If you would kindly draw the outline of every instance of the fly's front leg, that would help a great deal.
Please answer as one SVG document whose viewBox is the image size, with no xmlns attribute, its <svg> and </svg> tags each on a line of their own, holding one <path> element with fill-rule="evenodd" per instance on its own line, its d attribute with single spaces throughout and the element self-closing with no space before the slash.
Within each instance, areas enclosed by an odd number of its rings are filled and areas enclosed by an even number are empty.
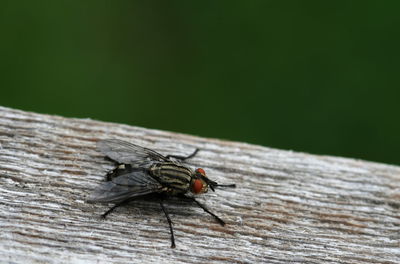
<svg viewBox="0 0 400 264">
<path fill-rule="evenodd" d="M 166 158 L 172 158 L 170 157 L 183 161 L 187 159 L 189 159 L 193 157 L 198 153 L 199 149 L 197 147 L 194 152 L 191 154 L 187 156 L 173 155 L 167 155 Z"/>
<path fill-rule="evenodd" d="M 194 202 L 201 208 L 206 212 L 215 218 L 217 221 L 221 226 L 225 226 L 225 222 L 220 218 L 216 215 L 210 211 L 202 204 L 195 199 L 195 198 L 183 195 L 183 198 L 187 200 L 193 201 Z"/>
</svg>

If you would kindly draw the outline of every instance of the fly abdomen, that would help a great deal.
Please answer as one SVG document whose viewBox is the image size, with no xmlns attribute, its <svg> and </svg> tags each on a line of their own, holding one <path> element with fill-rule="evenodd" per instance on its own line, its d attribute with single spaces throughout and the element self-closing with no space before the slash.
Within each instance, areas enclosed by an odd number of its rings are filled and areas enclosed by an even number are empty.
<svg viewBox="0 0 400 264">
<path fill-rule="evenodd" d="M 182 166 L 176 164 L 172 162 L 166 162 L 164 163 L 155 164 L 150 170 L 153 177 L 163 185 L 170 188 L 175 193 L 185 193 L 189 190 L 191 179 L 193 172 L 189 168 Z"/>
<path fill-rule="evenodd" d="M 108 172 L 106 176 L 107 181 L 109 181 L 119 176 L 132 172 L 132 166 L 128 164 L 119 164 L 115 169 Z"/>
</svg>

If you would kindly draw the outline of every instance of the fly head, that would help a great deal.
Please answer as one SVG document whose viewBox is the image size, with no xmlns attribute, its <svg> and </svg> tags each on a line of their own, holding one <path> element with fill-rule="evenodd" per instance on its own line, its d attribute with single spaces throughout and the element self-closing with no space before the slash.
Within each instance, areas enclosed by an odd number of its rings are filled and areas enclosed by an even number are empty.
<svg viewBox="0 0 400 264">
<path fill-rule="evenodd" d="M 217 182 L 211 180 L 207 177 L 205 172 L 203 168 L 200 168 L 196 169 L 191 181 L 191 189 L 190 189 L 192 193 L 197 194 L 205 193 L 209 190 L 208 189 L 209 186 L 212 191 L 215 191 L 215 187 L 227 187 L 234 188 L 237 186 L 234 184 L 222 185 L 217 183 Z"/>
</svg>

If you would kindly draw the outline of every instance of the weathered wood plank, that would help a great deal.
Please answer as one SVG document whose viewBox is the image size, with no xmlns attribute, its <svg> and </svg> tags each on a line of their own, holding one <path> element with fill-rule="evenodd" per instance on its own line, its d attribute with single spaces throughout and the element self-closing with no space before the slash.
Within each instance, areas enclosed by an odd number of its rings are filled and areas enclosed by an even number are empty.
<svg viewBox="0 0 400 264">
<path fill-rule="evenodd" d="M 290 262 L 331 263 L 400 263 L 400 167 L 357 160 L 284 151 L 241 143 L 218 140 L 83 119 L 75 119 L 31 113 L 0 107 L 0 249 L 1 263 L 70 263 L 74 262 L 95 263 L 145 263 L 164 262 L 187 263 L 286 263 Z M 203 167 L 211 178 L 222 183 L 236 183 L 239 188 L 223 190 L 203 195 L 200 200 L 227 222 L 227 227 L 222 227 L 200 209 L 183 202 L 172 201 L 167 206 L 174 224 L 177 248 L 171 250 L 168 225 L 157 203 L 140 201 L 118 209 L 104 221 L 98 217 L 110 206 L 86 203 L 85 199 L 104 179 L 105 172 L 114 166 L 95 150 L 95 141 L 108 138 L 118 138 L 155 149 L 166 154 L 188 154 L 196 147 L 202 150 L 188 164 L 193 167 Z"/>
</svg>

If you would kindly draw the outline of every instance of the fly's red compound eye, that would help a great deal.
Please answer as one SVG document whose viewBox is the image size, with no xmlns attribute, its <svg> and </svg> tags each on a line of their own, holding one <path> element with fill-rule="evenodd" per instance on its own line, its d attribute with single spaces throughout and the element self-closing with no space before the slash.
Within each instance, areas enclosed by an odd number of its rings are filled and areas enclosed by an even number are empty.
<svg viewBox="0 0 400 264">
<path fill-rule="evenodd" d="M 204 177 L 206 175 L 205 171 L 201 168 L 197 168 L 199 169 L 196 169 L 196 173 L 197 172 L 203 175 Z"/>
<path fill-rule="evenodd" d="M 203 189 L 203 182 L 199 179 L 195 179 L 197 180 L 194 180 L 192 187 L 192 189 L 193 193 L 197 194 L 201 192 Z"/>
</svg>

